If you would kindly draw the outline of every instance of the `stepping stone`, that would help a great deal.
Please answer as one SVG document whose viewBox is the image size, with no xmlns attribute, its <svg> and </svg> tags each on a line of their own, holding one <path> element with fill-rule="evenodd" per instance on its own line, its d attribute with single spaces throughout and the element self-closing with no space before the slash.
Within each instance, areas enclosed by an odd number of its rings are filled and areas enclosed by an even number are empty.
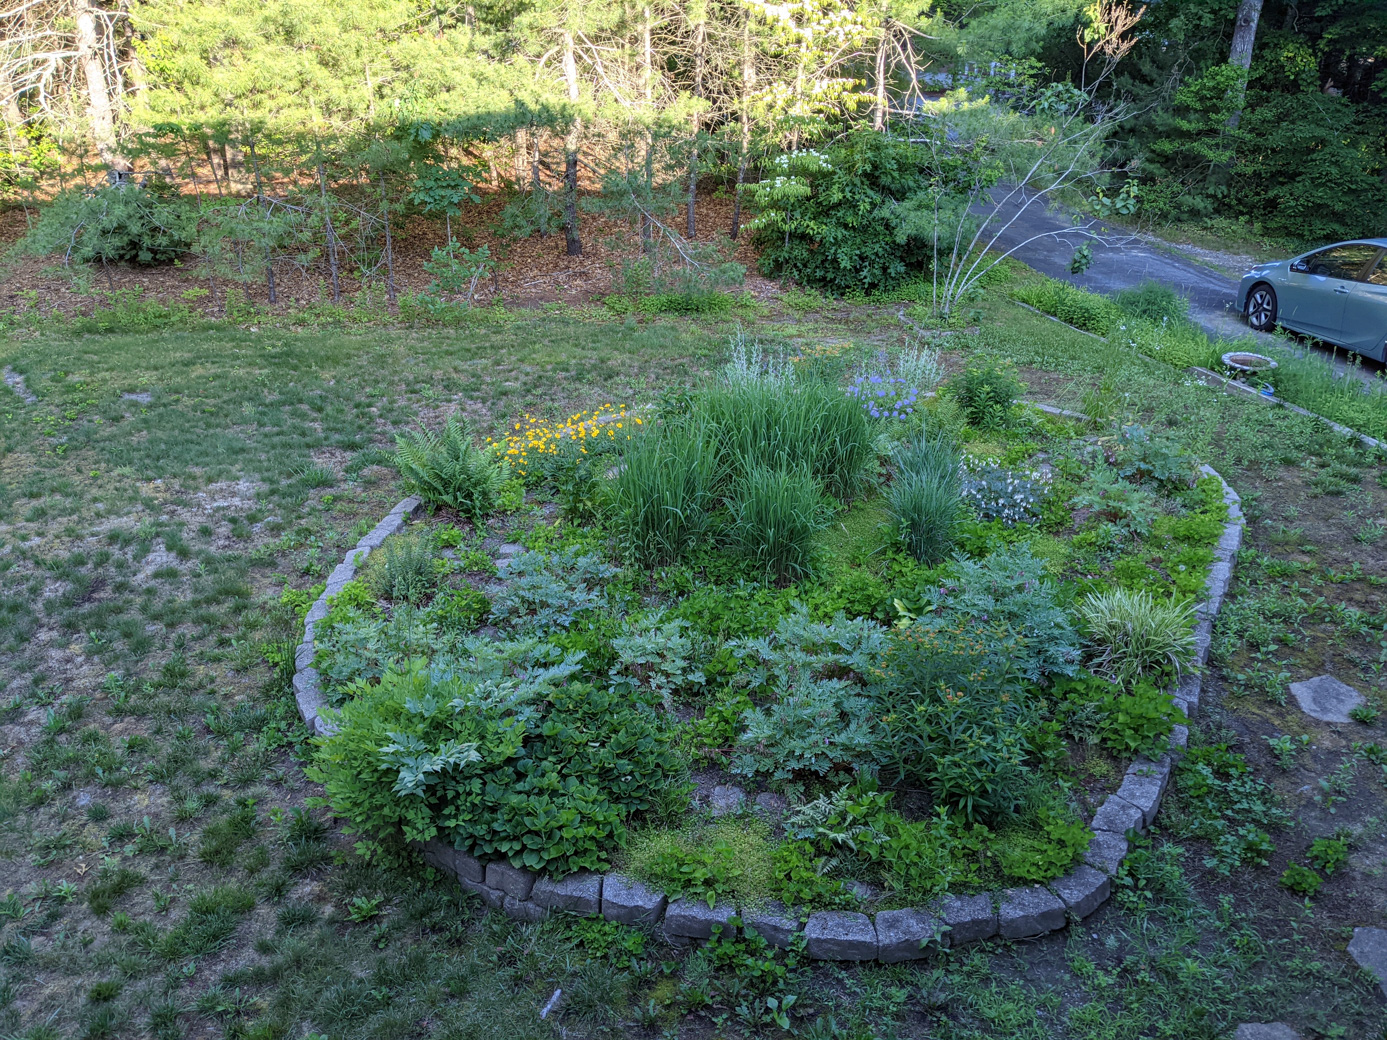
<svg viewBox="0 0 1387 1040">
<path fill-rule="evenodd" d="M 1290 689 L 1303 712 L 1319 720 L 1334 723 L 1347 723 L 1351 721 L 1349 711 L 1365 702 L 1364 696 L 1352 687 L 1329 675 L 1322 675 L 1305 681 L 1291 684 Z"/>
<path fill-rule="evenodd" d="M 1385 995 L 1387 995 L 1387 929 L 1372 927 L 1356 927 L 1347 948 L 1348 952 L 1358 965 L 1376 977 Z"/>
<path fill-rule="evenodd" d="M 1289 1026 L 1283 1023 L 1248 1023 L 1238 1026 L 1234 1034 L 1234 1040 L 1301 1040 L 1300 1035 Z"/>
<path fill-rule="evenodd" d="M 744 808 L 746 801 L 746 795 L 743 789 L 734 785 L 718 785 L 713 788 L 710 798 L 710 808 L 713 816 L 719 816 L 738 813 Z"/>
</svg>

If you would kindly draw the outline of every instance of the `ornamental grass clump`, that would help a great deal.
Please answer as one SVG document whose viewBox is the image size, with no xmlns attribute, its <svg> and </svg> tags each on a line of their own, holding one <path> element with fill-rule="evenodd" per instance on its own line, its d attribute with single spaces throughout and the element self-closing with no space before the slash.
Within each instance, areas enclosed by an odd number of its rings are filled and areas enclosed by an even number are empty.
<svg viewBox="0 0 1387 1040">
<path fill-rule="evenodd" d="M 921 562 L 935 564 L 946 558 L 954 547 L 961 506 L 961 485 L 957 450 L 952 442 L 942 437 L 922 436 L 898 446 L 893 455 L 895 477 L 887 496 L 894 536 Z"/>
<path fill-rule="evenodd" d="M 1103 593 L 1091 593 L 1079 604 L 1078 613 L 1087 628 L 1092 659 L 1089 666 L 1095 673 L 1107 676 L 1124 687 L 1168 673 L 1179 674 L 1194 645 L 1192 628 L 1195 612 L 1192 602 L 1175 603 L 1158 600 L 1145 590 L 1113 589 Z"/>
<path fill-rule="evenodd" d="M 823 527 L 820 517 L 821 496 L 819 486 L 805 464 L 779 469 L 757 464 L 747 467 L 729 502 L 733 518 L 732 537 L 741 552 L 765 578 L 780 581 L 800 579 L 811 575 L 816 533 Z"/>
<path fill-rule="evenodd" d="M 508 462 L 498 462 L 493 454 L 474 445 L 470 422 L 454 414 L 449 417 L 441 434 L 424 429 L 398 435 L 395 461 L 407 488 L 417 494 L 427 503 L 452 508 L 478 525 L 497 508 L 502 486 L 510 475 Z"/>
<path fill-rule="evenodd" d="M 623 454 L 611 489 L 616 531 L 630 558 L 643 566 L 653 566 L 673 562 L 685 556 L 708 528 L 714 493 L 724 474 L 718 451 L 707 443 L 711 436 L 698 421 L 654 429 L 632 439 Z"/>
</svg>

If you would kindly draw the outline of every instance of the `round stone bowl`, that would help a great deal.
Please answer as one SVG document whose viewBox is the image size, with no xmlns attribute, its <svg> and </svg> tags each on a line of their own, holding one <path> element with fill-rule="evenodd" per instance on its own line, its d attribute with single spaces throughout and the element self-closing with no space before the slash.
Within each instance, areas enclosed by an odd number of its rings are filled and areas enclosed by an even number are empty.
<svg viewBox="0 0 1387 1040">
<path fill-rule="evenodd" d="M 1278 367 L 1277 362 L 1269 357 L 1249 352 L 1230 352 L 1222 355 L 1221 359 L 1223 364 L 1241 377 L 1268 372 Z"/>
</svg>

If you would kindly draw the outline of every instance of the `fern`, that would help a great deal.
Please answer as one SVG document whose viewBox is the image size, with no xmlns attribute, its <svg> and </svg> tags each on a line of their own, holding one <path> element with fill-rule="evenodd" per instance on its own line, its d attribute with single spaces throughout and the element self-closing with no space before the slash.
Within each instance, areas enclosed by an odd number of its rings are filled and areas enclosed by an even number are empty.
<svg viewBox="0 0 1387 1040">
<path fill-rule="evenodd" d="M 470 423 L 454 415 L 448 419 L 442 432 L 438 433 L 423 429 L 397 436 L 396 463 L 407 487 L 428 503 L 451 508 L 479 525 L 497 508 L 502 486 L 510 475 L 509 465 L 474 445 Z"/>
</svg>

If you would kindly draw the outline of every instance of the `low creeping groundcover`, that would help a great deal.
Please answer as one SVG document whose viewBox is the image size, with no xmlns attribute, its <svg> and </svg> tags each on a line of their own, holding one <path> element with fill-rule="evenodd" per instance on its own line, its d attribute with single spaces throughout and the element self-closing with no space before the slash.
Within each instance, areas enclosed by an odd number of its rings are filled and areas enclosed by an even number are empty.
<svg viewBox="0 0 1387 1040">
<path fill-rule="evenodd" d="M 1157 753 L 1182 718 L 1167 692 L 1192 647 L 1193 611 L 1226 516 L 1220 485 L 1152 429 L 1079 425 L 1016 401 L 1014 376 L 984 358 L 946 384 L 927 348 L 772 356 L 741 343 L 717 378 L 642 406 L 608 406 L 552 424 L 529 418 L 470 450 L 524 485 L 483 519 L 440 503 L 371 555 L 316 627 L 316 658 L 335 731 L 319 740 L 313 769 L 333 807 L 376 853 L 426 839 L 552 875 L 616 867 L 676 896 L 813 908 L 915 905 L 941 893 L 1056 878 L 1079 859 L 1091 835 L 1084 822 L 1138 753 Z M 911 409 L 864 408 L 860 388 L 911 380 Z M 446 488 L 437 498 L 472 503 L 477 497 Z M 470 460 L 458 479 L 483 479 Z"/>
</svg>

